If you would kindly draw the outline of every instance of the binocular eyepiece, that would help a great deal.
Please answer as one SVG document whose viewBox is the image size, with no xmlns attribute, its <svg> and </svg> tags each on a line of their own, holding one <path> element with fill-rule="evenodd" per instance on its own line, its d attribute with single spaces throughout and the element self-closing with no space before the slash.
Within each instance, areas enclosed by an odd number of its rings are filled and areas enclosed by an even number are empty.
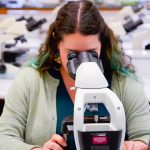
<svg viewBox="0 0 150 150">
<path fill-rule="evenodd" d="M 76 71 L 78 67 L 81 63 L 88 62 L 96 62 L 102 71 L 103 73 L 103 68 L 101 60 L 98 58 L 98 54 L 94 51 L 85 51 L 81 52 L 72 52 L 68 54 L 68 64 L 67 62 L 68 71 L 70 75 L 73 79 L 75 79 L 76 73 Z"/>
</svg>

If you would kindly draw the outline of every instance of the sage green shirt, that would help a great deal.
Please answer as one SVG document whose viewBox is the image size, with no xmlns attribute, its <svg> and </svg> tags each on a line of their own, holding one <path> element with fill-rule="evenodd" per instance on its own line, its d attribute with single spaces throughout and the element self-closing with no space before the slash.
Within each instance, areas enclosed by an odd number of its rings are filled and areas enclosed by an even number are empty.
<svg viewBox="0 0 150 150">
<path fill-rule="evenodd" d="M 59 81 L 51 76 L 47 71 L 43 76 L 39 76 L 39 72 L 32 68 L 28 67 L 22 70 L 18 75 L 10 88 L 6 97 L 5 104 L 2 116 L 0 118 L 0 150 L 30 150 L 35 147 L 41 146 L 50 139 L 52 135 L 56 133 L 56 124 L 57 120 L 56 109 L 56 92 Z M 112 85 L 112 89 L 118 96 L 123 103 L 126 115 L 127 129 L 130 140 L 140 140 L 147 143 L 150 137 L 150 118 L 149 105 L 144 93 L 142 85 L 138 82 L 132 79 L 126 77 L 122 77 L 118 78 L 113 74 Z"/>
</svg>

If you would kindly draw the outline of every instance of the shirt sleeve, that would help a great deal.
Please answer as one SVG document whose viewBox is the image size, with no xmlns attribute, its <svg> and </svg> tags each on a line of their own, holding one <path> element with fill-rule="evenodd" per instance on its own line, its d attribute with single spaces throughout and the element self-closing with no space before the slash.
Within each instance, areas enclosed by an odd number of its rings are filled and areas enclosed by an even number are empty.
<svg viewBox="0 0 150 150">
<path fill-rule="evenodd" d="M 123 103 L 126 115 L 127 131 L 129 138 L 129 140 L 139 140 L 144 142 L 147 144 L 148 144 L 150 137 L 150 107 L 147 99 L 144 92 L 142 84 L 137 81 L 133 79 L 126 79 L 126 83 L 123 91 Z"/>
<path fill-rule="evenodd" d="M 8 149 L 15 150 L 30 150 L 35 147 L 39 147 L 40 146 L 32 145 L 28 144 L 24 142 L 25 136 L 25 131 L 28 113 L 29 101 L 29 80 L 28 82 L 24 74 L 27 72 L 23 71 L 17 76 L 17 77 L 10 88 L 7 94 L 5 101 L 5 103 L 2 116 L 0 118 L 0 147 L 4 150 L 10 150 Z"/>
</svg>

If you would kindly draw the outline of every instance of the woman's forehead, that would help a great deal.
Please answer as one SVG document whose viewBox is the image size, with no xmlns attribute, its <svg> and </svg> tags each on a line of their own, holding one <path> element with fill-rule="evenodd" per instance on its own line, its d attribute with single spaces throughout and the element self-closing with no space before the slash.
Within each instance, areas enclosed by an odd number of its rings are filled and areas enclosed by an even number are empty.
<svg viewBox="0 0 150 150">
<path fill-rule="evenodd" d="M 98 35 L 83 35 L 79 33 L 75 33 L 73 34 L 64 35 L 63 37 L 63 39 L 60 43 L 63 47 L 71 50 L 76 49 L 74 50 L 87 49 L 89 50 L 98 47 L 96 46 L 100 44 L 100 43 Z"/>
</svg>

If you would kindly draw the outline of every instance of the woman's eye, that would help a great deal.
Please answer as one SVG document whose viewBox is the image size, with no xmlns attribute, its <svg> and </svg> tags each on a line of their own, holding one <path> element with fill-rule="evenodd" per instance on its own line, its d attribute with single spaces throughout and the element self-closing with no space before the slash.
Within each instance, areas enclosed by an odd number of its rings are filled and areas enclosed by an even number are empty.
<svg viewBox="0 0 150 150">
<path fill-rule="evenodd" d="M 88 51 L 92 52 L 96 52 L 96 50 L 94 49 L 92 49 Z"/>
</svg>

